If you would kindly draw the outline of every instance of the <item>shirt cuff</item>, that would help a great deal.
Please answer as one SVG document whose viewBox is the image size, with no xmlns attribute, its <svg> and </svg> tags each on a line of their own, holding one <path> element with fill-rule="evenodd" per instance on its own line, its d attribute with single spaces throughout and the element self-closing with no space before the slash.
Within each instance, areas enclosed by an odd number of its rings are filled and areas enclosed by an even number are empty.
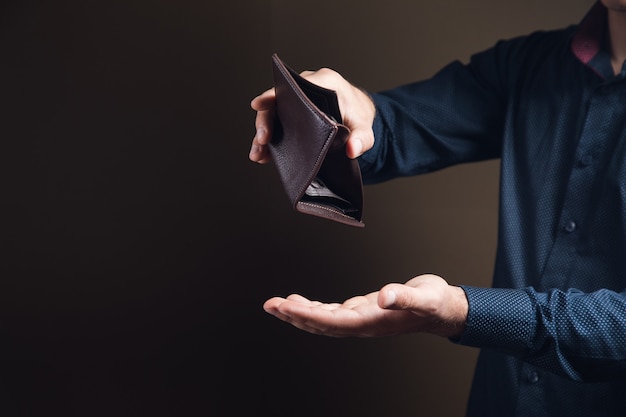
<svg viewBox="0 0 626 417">
<path fill-rule="evenodd" d="M 534 307 L 531 296 L 525 289 L 481 288 L 466 286 L 460 286 L 465 291 L 469 305 L 468 316 L 464 331 L 458 339 L 450 339 L 455 343 L 462 345 L 483 348 L 488 348 L 506 352 L 512 354 L 520 354 L 530 349 L 536 326 Z"/>
<path fill-rule="evenodd" d="M 379 109 L 380 100 L 383 100 L 378 93 L 369 93 L 370 98 L 372 99 L 375 105 L 376 109 L 375 117 L 372 125 L 372 129 L 374 134 L 374 144 L 371 148 L 358 158 L 359 165 L 363 175 L 364 182 L 368 183 L 368 175 L 370 171 L 375 172 L 377 168 L 376 164 L 380 157 L 381 152 L 383 152 L 383 143 L 386 139 L 387 131 L 388 131 Z"/>
</svg>

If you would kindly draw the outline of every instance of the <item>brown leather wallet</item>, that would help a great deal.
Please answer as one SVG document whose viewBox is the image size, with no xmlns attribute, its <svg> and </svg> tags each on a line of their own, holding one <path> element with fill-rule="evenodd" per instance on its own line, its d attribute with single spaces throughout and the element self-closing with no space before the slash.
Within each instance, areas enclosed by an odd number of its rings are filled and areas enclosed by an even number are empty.
<svg viewBox="0 0 626 417">
<path fill-rule="evenodd" d="M 308 81 L 286 65 L 277 55 L 272 54 L 274 86 L 276 93 L 276 114 L 272 139 L 269 146 L 272 157 L 287 195 L 296 211 L 328 219 L 352 226 L 363 227 L 363 187 L 360 169 L 357 161 L 346 156 L 345 145 L 350 130 L 343 125 L 336 94 L 333 90 L 323 88 Z"/>
</svg>

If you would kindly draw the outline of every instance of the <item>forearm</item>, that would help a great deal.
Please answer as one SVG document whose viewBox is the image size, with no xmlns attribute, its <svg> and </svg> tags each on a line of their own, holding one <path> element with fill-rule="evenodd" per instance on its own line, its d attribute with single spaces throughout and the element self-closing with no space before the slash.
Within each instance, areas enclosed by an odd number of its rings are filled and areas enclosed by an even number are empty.
<svg viewBox="0 0 626 417">
<path fill-rule="evenodd" d="M 463 333 L 454 341 L 461 344 L 497 350 L 516 356 L 530 363 L 574 380 L 608 380 L 626 377 L 626 294 L 605 290 L 588 293 L 572 290 L 566 291 L 554 290 L 544 293 L 538 293 L 533 288 L 519 289 L 492 289 L 464 287 L 469 303 L 468 320 Z"/>
<path fill-rule="evenodd" d="M 397 177 L 413 175 L 434 171 L 455 164 L 499 157 L 504 113 L 503 98 L 495 91 L 485 87 L 485 83 L 478 81 L 475 71 L 455 61 L 430 79 L 371 95 L 376 106 L 376 115 L 373 128 L 375 139 L 373 148 L 359 158 L 365 183 L 376 183 Z"/>
</svg>

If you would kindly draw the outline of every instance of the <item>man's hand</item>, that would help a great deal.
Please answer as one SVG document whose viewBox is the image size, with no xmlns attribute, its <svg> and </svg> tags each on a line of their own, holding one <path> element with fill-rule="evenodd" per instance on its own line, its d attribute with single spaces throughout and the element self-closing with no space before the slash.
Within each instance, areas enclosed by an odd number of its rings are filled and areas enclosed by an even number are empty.
<svg viewBox="0 0 626 417">
<path fill-rule="evenodd" d="M 327 68 L 316 71 L 305 71 L 300 74 L 317 85 L 333 90 L 337 93 L 338 100 L 343 122 L 351 131 L 346 144 L 346 153 L 349 158 L 356 158 L 372 147 L 374 142 L 372 127 L 375 114 L 375 108 L 373 102 L 365 92 L 351 84 L 335 71 Z M 253 139 L 249 155 L 250 160 L 260 163 L 267 163 L 270 159 L 268 145 L 272 137 L 275 102 L 275 92 L 273 88 L 254 98 L 251 102 L 251 108 L 257 112 L 255 123 L 256 133 Z"/>
<path fill-rule="evenodd" d="M 275 297 L 266 301 L 264 305 L 265 311 L 302 330 L 315 334 L 336 337 L 381 337 L 416 332 L 426 332 L 446 337 L 455 337 L 460 335 L 463 330 L 468 312 L 468 303 L 464 291 L 459 287 L 451 286 L 441 277 L 434 275 L 421 275 L 410 280 L 405 284 L 388 284 L 379 291 L 351 298 L 342 303 L 322 303 L 294 294 L 286 298 Z"/>
</svg>

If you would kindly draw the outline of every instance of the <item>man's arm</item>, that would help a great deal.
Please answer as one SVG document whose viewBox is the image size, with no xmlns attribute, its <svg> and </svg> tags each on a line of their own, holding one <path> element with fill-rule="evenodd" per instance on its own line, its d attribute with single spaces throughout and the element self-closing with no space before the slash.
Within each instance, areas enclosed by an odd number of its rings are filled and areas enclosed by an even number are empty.
<svg viewBox="0 0 626 417">
<path fill-rule="evenodd" d="M 614 379 L 624 380 L 626 373 L 626 292 L 616 292 L 604 289 L 588 293 L 573 289 L 564 291 L 556 289 L 545 292 L 537 292 L 532 288 L 516 289 L 463 287 L 469 300 L 468 320 L 464 332 L 456 342 L 460 344 L 496 350 L 509 354 L 549 371 L 577 381 L 604 381 Z"/>
<path fill-rule="evenodd" d="M 433 275 L 423 275 L 414 278 L 403 284 L 392 283 L 385 286 L 380 290 L 361 296 L 355 296 L 341 303 L 325 303 L 310 300 L 300 295 L 293 294 L 286 298 L 275 297 L 265 302 L 264 308 L 267 312 L 300 329 L 315 334 L 334 337 L 381 337 L 416 332 L 425 332 L 445 337 L 459 337 L 463 331 L 468 311 L 468 305 L 465 293 L 461 288 L 450 285 L 440 277 Z"/>
</svg>

